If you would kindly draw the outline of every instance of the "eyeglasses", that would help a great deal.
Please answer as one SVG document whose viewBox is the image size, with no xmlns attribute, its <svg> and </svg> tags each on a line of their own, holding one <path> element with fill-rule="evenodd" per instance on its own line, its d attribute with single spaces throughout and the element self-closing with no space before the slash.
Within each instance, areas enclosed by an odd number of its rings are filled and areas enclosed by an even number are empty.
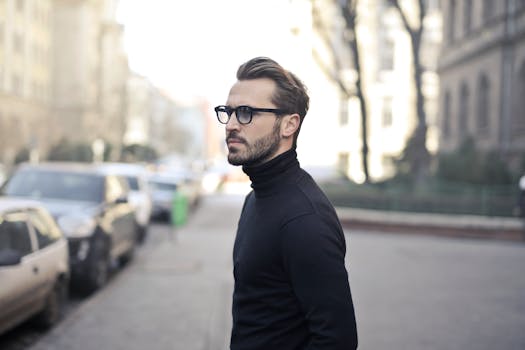
<svg viewBox="0 0 525 350">
<path fill-rule="evenodd" d="M 227 124 L 228 123 L 233 112 L 234 112 L 238 122 L 241 124 L 249 124 L 252 120 L 253 114 L 259 112 L 266 112 L 273 113 L 277 115 L 282 115 L 288 113 L 285 111 L 280 109 L 262 108 L 257 108 L 244 105 L 233 108 L 233 107 L 221 105 L 214 108 L 217 116 L 218 121 L 223 124 Z"/>
</svg>

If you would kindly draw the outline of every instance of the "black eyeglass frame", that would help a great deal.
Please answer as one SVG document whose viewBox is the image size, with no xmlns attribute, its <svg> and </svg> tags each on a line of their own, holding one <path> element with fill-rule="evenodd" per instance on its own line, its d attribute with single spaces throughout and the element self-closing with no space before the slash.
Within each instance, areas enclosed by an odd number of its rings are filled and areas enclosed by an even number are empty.
<svg viewBox="0 0 525 350">
<path fill-rule="evenodd" d="M 227 124 L 232 116 L 233 112 L 235 112 L 235 115 L 239 124 L 245 125 L 251 123 L 253 117 L 253 113 L 262 112 L 274 113 L 278 116 L 288 114 L 288 112 L 284 110 L 280 109 L 266 108 L 259 108 L 253 107 L 246 105 L 241 105 L 234 108 L 229 106 L 223 105 L 219 105 L 214 108 L 217 116 L 218 121 L 222 124 Z M 245 108 L 245 111 L 249 111 L 249 118 L 247 122 L 240 122 L 239 115 L 238 111 Z M 228 116 L 228 120 L 225 122 L 221 121 L 219 114 L 221 112 L 225 112 Z"/>
</svg>

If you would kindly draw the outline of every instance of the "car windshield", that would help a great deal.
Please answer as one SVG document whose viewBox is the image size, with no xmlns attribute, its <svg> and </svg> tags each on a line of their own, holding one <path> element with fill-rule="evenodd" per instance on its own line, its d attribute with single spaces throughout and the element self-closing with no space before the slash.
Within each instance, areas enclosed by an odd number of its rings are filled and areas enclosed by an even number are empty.
<svg viewBox="0 0 525 350">
<path fill-rule="evenodd" d="M 175 183 L 171 183 L 158 181 L 149 181 L 149 183 L 151 187 L 153 190 L 166 191 L 174 191 L 177 189 L 177 185 Z"/>
<path fill-rule="evenodd" d="M 76 201 L 97 202 L 103 201 L 104 180 L 102 176 L 88 174 L 47 170 L 21 170 L 13 175 L 2 192 L 7 195 L 29 197 L 34 198 L 74 200 Z"/>
</svg>

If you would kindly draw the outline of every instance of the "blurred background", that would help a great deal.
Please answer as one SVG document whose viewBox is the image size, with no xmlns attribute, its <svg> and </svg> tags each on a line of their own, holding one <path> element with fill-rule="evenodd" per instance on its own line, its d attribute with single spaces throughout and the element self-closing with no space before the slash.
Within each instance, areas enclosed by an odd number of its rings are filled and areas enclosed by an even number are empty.
<svg viewBox="0 0 525 350">
<path fill-rule="evenodd" d="M 311 93 L 311 108 L 300 136 L 298 149 L 301 163 L 319 178 L 338 176 L 349 181 L 342 187 L 326 191 L 344 195 L 333 199 L 339 204 L 409 210 L 465 212 L 486 215 L 516 215 L 518 180 L 525 170 L 525 80 L 524 1 L 382 0 L 338 1 L 329 0 L 247 1 L 234 0 L 181 2 L 177 1 L 100 0 L 72 1 L 38 0 L 1 0 L 0 7 L 0 169 L 3 179 L 16 163 L 50 160 L 155 162 L 162 158 L 200 169 L 225 169 L 224 129 L 216 122 L 212 107 L 225 101 L 239 64 L 256 55 L 270 56 L 303 78 Z M 364 184 L 351 200 L 346 194 L 349 187 Z M 402 200 L 395 195 L 409 188 L 412 195 Z"/>
<path fill-rule="evenodd" d="M 238 66 L 254 56 L 269 56 L 300 77 L 309 89 L 311 104 L 297 144 L 300 163 L 316 178 L 338 211 L 348 245 L 346 259 L 356 311 L 361 349 L 525 349 L 524 267 L 525 212 L 525 0 L 220 0 L 169 1 L 161 0 L 0 0 L 0 349 L 34 349 L 227 349 L 231 329 L 232 249 L 238 216 L 250 183 L 240 168 L 227 164 L 223 127 L 217 120 L 212 107 L 225 103 Z M 33 199 L 52 229 L 40 229 L 24 212 L 28 210 L 18 197 Z M 17 324 L 38 314 L 46 313 L 48 326 L 64 321 L 48 332 Z M 64 295 L 74 272 L 87 281 L 88 294 Z M 11 237 L 22 237 L 29 243 L 13 257 Z M 38 269 L 48 272 L 46 283 L 39 279 Z M 49 265 L 64 267 L 58 278 Z M 17 223 L 20 233 L 9 228 L 10 220 Z M 100 231 L 111 238 L 99 242 Z M 47 259 L 53 249 L 62 253 Z"/>
</svg>

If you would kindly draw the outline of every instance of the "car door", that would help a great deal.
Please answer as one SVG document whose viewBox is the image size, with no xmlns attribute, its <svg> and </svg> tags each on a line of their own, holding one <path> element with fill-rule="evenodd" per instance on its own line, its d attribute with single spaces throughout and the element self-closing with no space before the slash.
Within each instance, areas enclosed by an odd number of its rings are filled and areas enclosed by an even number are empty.
<svg viewBox="0 0 525 350">
<path fill-rule="evenodd" d="M 58 272 L 67 271 L 68 258 L 67 253 L 67 243 L 59 229 L 50 215 L 41 209 L 36 208 L 28 210 L 30 224 L 34 230 L 39 252 L 39 261 L 38 265 L 40 277 L 42 282 L 42 286 L 41 291 L 45 297 L 54 286 L 58 276 Z"/>
<path fill-rule="evenodd" d="M 133 210 L 127 199 L 127 188 L 124 186 L 125 182 L 118 177 L 109 175 L 106 180 L 106 218 L 111 219 L 111 225 L 113 238 L 112 255 L 114 257 L 120 256 L 130 250 L 135 243 L 135 234 L 136 234 L 134 225 L 135 219 Z"/>
<path fill-rule="evenodd" d="M 28 214 L 22 211 L 17 211 L 3 214 L 0 220 L 0 249 L 5 251 L 9 249 L 20 253 L 22 258 L 19 264 L 11 266 L 4 266 L 0 267 L 0 281 L 2 281 L 2 286 L 0 289 L 0 329 L 4 324 L 14 323 L 27 317 L 36 311 L 41 301 L 39 297 L 43 282 L 38 259 L 38 252 L 35 252 L 36 246 L 36 241 L 32 232 L 28 224 Z"/>
</svg>

